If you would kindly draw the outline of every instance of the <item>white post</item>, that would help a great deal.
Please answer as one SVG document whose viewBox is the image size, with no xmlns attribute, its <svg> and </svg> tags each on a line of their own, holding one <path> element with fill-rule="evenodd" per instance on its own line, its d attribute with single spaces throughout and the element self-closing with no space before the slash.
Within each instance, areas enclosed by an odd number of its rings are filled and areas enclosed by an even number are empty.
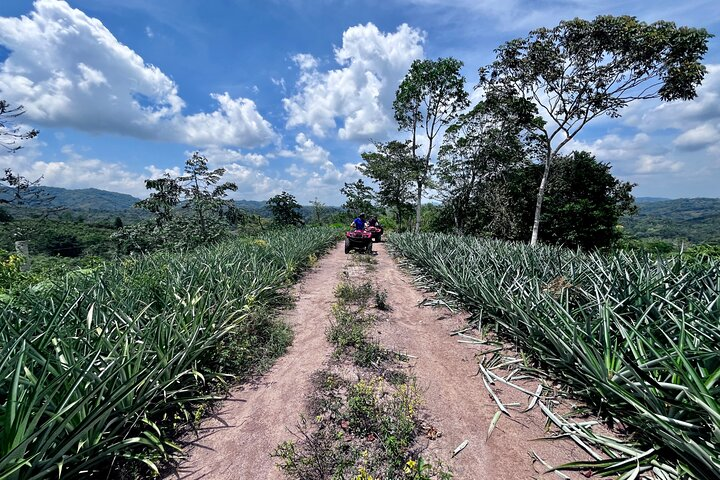
<svg viewBox="0 0 720 480">
<path fill-rule="evenodd" d="M 21 271 L 28 271 L 30 268 L 30 259 L 28 245 L 28 241 L 15 241 L 15 247 L 17 252 L 24 260 L 21 266 Z"/>
</svg>

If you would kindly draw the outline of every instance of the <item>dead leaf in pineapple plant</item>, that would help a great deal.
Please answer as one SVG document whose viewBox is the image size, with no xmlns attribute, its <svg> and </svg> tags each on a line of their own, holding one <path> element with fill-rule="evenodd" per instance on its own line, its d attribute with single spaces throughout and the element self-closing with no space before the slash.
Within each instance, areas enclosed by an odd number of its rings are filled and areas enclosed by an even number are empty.
<svg viewBox="0 0 720 480">
<path fill-rule="evenodd" d="M 455 457 L 455 456 L 468 446 L 468 442 L 469 444 L 468 440 L 464 440 L 453 452 L 451 458 Z"/>
</svg>

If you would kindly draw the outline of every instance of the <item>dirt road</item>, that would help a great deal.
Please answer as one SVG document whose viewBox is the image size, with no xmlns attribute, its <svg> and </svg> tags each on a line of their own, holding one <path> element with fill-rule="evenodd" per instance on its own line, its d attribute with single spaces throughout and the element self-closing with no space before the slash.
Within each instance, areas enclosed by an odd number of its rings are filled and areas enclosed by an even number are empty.
<svg viewBox="0 0 720 480">
<path fill-rule="evenodd" d="M 497 407 L 477 376 L 477 347 L 459 343 L 449 333 L 465 325 L 463 315 L 451 315 L 447 309 L 417 306 L 425 298 L 412 284 L 409 276 L 400 270 L 383 245 L 376 245 L 378 263 L 374 279 L 380 289 L 386 291 L 391 309 L 386 321 L 376 326 L 377 337 L 387 347 L 413 356 L 412 369 L 424 393 L 425 420 L 443 435 L 435 440 L 423 439 L 427 446 L 426 454 L 440 459 L 452 468 L 455 479 L 486 479 L 557 478 L 552 474 L 540 475 L 544 468 L 531 460 L 531 450 L 552 465 L 587 458 L 571 441 L 535 441 L 546 436 L 544 417 L 537 411 L 501 418 L 490 438 L 486 440 L 488 427 Z M 284 316 L 296 333 L 292 347 L 256 385 L 235 390 L 215 416 L 203 422 L 199 438 L 188 447 L 189 457 L 169 479 L 283 479 L 270 454 L 282 441 L 294 439 L 290 432 L 304 412 L 305 400 L 310 388 L 310 376 L 329 359 L 331 349 L 324 336 L 331 314 L 334 289 L 343 271 L 349 268 L 349 256 L 344 255 L 342 245 L 338 245 L 315 266 L 295 288 L 296 306 Z M 504 402 L 526 404 L 529 397 L 512 389 L 493 386 Z M 451 452 L 466 439 L 469 446 L 452 459 Z"/>
<path fill-rule="evenodd" d="M 331 353 L 331 349 L 325 338 L 325 330 L 331 315 L 331 305 L 334 300 L 334 288 L 345 265 L 346 260 L 342 245 L 338 246 L 322 258 L 293 290 L 296 301 L 295 307 L 285 315 L 284 319 L 294 330 L 294 341 L 288 351 L 257 384 L 234 390 L 215 416 L 203 422 L 199 438 L 188 447 L 189 458 L 180 465 L 176 473 L 166 478 L 219 480 L 226 479 L 279 479 L 283 478 L 270 455 L 280 443 L 293 438 L 288 429 L 295 426 L 304 410 L 306 396 L 309 392 L 309 376 L 321 367 Z"/>
</svg>

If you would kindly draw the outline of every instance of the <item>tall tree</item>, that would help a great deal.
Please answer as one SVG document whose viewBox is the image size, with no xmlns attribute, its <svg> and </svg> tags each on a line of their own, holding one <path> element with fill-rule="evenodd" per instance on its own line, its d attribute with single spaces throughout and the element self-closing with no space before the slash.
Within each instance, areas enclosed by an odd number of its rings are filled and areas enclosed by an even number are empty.
<svg viewBox="0 0 720 480">
<path fill-rule="evenodd" d="M 51 201 L 54 197 L 50 197 L 38 187 L 43 177 L 41 177 L 33 181 L 15 172 L 9 167 L 4 169 L 4 174 L 0 179 L 0 204 L 24 204 Z M 32 139 L 40 133 L 34 129 L 27 131 L 21 131 L 20 127 L 15 125 L 15 120 L 25 112 L 23 105 L 12 107 L 6 100 L 0 100 L 0 147 L 10 152 L 15 152 L 23 146 L 16 143 L 20 140 Z"/>
<path fill-rule="evenodd" d="M 156 179 L 149 179 L 145 180 L 145 187 L 149 190 L 155 190 L 147 198 L 139 202 L 135 203 L 134 207 L 147 210 L 155 215 L 156 224 L 160 226 L 172 219 L 174 213 L 174 209 L 180 204 L 182 192 L 182 187 L 177 178 L 173 178 L 167 173 L 161 177 Z"/>
<path fill-rule="evenodd" d="M 296 200 L 297 199 L 291 194 L 284 191 L 283 192 L 270 198 L 266 203 L 271 212 L 275 223 L 280 226 L 299 226 L 303 224 L 303 218 L 300 211 L 302 207 Z"/>
<path fill-rule="evenodd" d="M 445 215 L 451 216 L 456 232 L 464 233 L 467 226 L 477 233 L 479 228 L 487 228 L 493 235 L 508 236 L 500 230 L 514 229 L 516 225 L 515 216 L 510 214 L 503 184 L 509 170 L 529 163 L 536 154 L 538 140 L 529 129 L 537 119 L 535 115 L 537 111 L 532 103 L 520 98 L 490 98 L 481 102 L 468 112 L 459 116 L 446 130 L 443 144 L 439 151 L 437 169 L 437 189 L 443 201 Z"/>
<path fill-rule="evenodd" d="M 696 97 L 696 89 L 704 77 L 706 69 L 700 62 L 707 50 L 708 39 L 712 36 L 704 29 L 677 27 L 674 23 L 663 21 L 647 24 L 629 16 L 599 16 L 592 21 L 577 19 L 562 22 L 552 29 L 542 28 L 533 31 L 525 38 L 511 40 L 498 48 L 496 60 L 490 65 L 479 69 L 480 79 L 478 86 L 496 95 L 520 96 L 536 102 L 548 123 L 538 129 L 544 138 L 543 173 L 538 190 L 531 239 L 532 246 L 538 241 L 543 200 L 552 163 L 562 148 L 578 134 L 584 126 L 601 115 L 619 117 L 621 110 L 633 101 L 658 98 L 663 101 L 688 100 Z"/>
<path fill-rule="evenodd" d="M 420 230 L 422 198 L 424 189 L 430 180 L 433 156 L 437 137 L 445 126 L 461 111 L 469 105 L 468 95 L 464 88 L 465 80 L 459 71 L 464 63 L 453 58 L 441 58 L 437 60 L 415 60 L 398 88 L 393 105 L 396 120 L 401 131 L 408 131 L 411 135 L 410 145 L 414 168 L 418 173 L 414 179 L 416 184 L 416 209 L 415 232 Z M 424 154 L 420 153 L 420 138 L 422 134 L 427 141 Z"/>
<path fill-rule="evenodd" d="M 363 180 L 361 179 L 349 184 L 345 182 L 340 191 L 346 198 L 346 202 L 341 206 L 353 217 L 361 213 L 365 213 L 367 215 L 371 215 L 375 208 L 373 204 L 375 193 L 371 187 L 365 184 Z"/>
<path fill-rule="evenodd" d="M 379 186 L 377 197 L 380 204 L 392 210 L 397 227 L 401 226 L 406 215 L 412 211 L 413 189 L 413 179 L 418 177 L 417 168 L 412 156 L 410 142 L 391 141 L 386 143 L 375 143 L 376 152 L 365 152 L 360 155 L 364 161 L 358 168 L 361 173 L 377 182 Z"/>
<path fill-rule="evenodd" d="M 23 105 L 12 107 L 6 100 L 0 100 L 0 147 L 10 151 L 15 151 L 23 147 L 17 143 L 20 140 L 24 140 L 33 138 L 38 135 L 38 131 L 34 129 L 27 131 L 21 131 L 20 127 L 15 125 L 15 120 L 25 112 Z"/>
<path fill-rule="evenodd" d="M 145 180 L 146 189 L 154 191 L 147 198 L 136 203 L 134 207 L 146 209 L 155 215 L 154 222 L 146 222 L 121 228 L 113 236 L 118 242 L 122 251 L 145 251 L 163 247 L 174 249 L 187 249 L 223 238 L 227 233 L 228 223 L 236 223 L 244 218 L 243 213 L 238 211 L 233 201 L 225 198 L 228 191 L 235 191 L 238 187 L 232 182 L 219 183 L 225 172 L 223 168 L 209 170 L 208 159 L 197 151 L 185 162 L 184 175 L 172 177 L 168 174 L 156 179 Z M 189 214 L 180 214 L 180 208 L 189 210 Z"/>
<path fill-rule="evenodd" d="M 316 224 L 320 225 L 325 217 L 327 210 L 327 205 L 320 201 L 316 198 L 312 201 L 310 203 L 313 210 L 313 219 Z"/>
<path fill-rule="evenodd" d="M 224 216 L 228 209 L 233 210 L 231 215 L 235 215 L 233 202 L 224 198 L 228 191 L 237 191 L 237 184 L 230 182 L 218 183 L 225 172 L 224 168 L 210 170 L 208 166 L 208 158 L 195 151 L 192 156 L 186 162 L 184 170 L 186 175 L 177 178 L 183 186 L 182 190 L 188 203 L 183 206 L 192 210 L 202 233 L 208 231 L 208 216 L 216 212 Z"/>
</svg>

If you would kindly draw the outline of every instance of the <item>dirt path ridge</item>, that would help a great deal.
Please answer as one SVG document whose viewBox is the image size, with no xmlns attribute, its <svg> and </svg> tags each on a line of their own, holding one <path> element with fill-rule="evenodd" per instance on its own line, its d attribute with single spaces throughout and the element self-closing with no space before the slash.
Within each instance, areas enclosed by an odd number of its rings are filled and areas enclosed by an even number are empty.
<svg viewBox="0 0 720 480">
<path fill-rule="evenodd" d="M 414 287 L 411 277 L 400 269 L 383 245 L 378 247 L 378 264 L 376 280 L 379 287 L 387 291 L 389 303 L 393 309 L 387 322 L 378 325 L 378 337 L 387 348 L 412 355 L 412 370 L 423 393 L 426 421 L 443 435 L 434 441 L 426 440 L 427 450 L 423 456 L 436 456 L 449 465 L 456 479 L 482 479 L 505 480 L 541 478 L 558 478 L 555 473 L 542 474 L 546 469 L 532 460 L 530 452 L 534 452 L 551 465 L 558 465 L 575 460 L 588 460 L 587 454 L 571 441 L 539 441 L 547 435 L 544 416 L 538 408 L 526 413 L 512 412 L 512 417 L 502 416 L 489 439 L 487 437 L 488 428 L 498 407 L 485 388 L 479 375 L 476 354 L 489 348 L 485 346 L 459 343 L 458 338 L 449 334 L 466 327 L 467 313 L 452 314 L 446 307 L 422 307 L 418 306 L 427 296 Z M 523 406 L 528 405 L 528 395 L 497 383 L 491 387 L 504 403 L 518 402 Z M 469 445 L 452 459 L 451 452 L 466 439 Z M 588 478 L 579 473 L 565 472 L 569 477 L 579 479 Z M 524 386 L 531 391 L 535 391 L 536 382 Z"/>
</svg>

